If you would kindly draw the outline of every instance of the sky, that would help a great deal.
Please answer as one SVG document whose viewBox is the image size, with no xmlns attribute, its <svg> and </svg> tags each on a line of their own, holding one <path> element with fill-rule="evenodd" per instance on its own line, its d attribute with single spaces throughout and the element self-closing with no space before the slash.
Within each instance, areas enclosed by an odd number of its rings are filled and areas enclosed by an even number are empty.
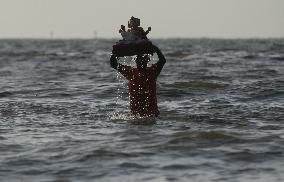
<svg viewBox="0 0 284 182">
<path fill-rule="evenodd" d="M 151 38 L 255 38 L 284 38 L 284 0 L 143 0 L 41 0 L 0 0 L 0 38 L 50 38 L 52 33 L 54 38 L 93 38 L 96 32 L 97 37 L 104 38 L 113 38 L 120 37 L 118 31 L 121 24 L 127 25 L 127 22 L 132 15 L 141 19 L 141 26 L 146 30 L 148 26 L 152 26 L 152 30 L 147 37 Z"/>
</svg>

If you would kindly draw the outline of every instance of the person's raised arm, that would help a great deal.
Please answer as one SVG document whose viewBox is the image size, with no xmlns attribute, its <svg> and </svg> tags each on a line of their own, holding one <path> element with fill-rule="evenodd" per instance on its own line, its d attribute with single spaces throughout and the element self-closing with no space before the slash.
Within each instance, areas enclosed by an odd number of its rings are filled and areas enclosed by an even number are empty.
<svg viewBox="0 0 284 182">
<path fill-rule="evenodd" d="M 159 48 L 157 46 L 153 45 L 153 51 L 157 53 L 158 59 L 159 59 L 156 65 L 157 65 L 157 76 L 159 75 L 163 67 L 166 62 L 166 60 L 163 54 Z"/>
<path fill-rule="evenodd" d="M 115 69 L 119 72 L 125 77 L 127 78 L 129 77 L 129 73 L 131 69 L 131 67 L 129 66 L 123 65 L 119 63 L 118 64 L 117 56 L 114 54 L 112 54 L 110 58 L 110 63 L 111 67 Z"/>
</svg>

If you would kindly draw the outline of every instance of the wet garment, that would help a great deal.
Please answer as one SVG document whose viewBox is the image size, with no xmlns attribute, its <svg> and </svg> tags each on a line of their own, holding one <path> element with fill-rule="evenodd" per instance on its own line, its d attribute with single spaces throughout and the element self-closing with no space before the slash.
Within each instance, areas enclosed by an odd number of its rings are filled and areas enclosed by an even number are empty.
<svg viewBox="0 0 284 182">
<path fill-rule="evenodd" d="M 157 66 L 158 65 L 154 64 L 150 67 L 146 67 L 148 68 L 144 71 L 140 71 L 136 68 L 133 68 L 130 66 L 121 65 L 120 72 L 127 78 L 128 82 L 130 105 L 131 112 L 135 115 L 144 116 L 148 116 L 153 115 L 158 116 L 159 112 L 157 104 L 156 93 L 156 82 L 158 74 L 157 70 Z"/>
</svg>

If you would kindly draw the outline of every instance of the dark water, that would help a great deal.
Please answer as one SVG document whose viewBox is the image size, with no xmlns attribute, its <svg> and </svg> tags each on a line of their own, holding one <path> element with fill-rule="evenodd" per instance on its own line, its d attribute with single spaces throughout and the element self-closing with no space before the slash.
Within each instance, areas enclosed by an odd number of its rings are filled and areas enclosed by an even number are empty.
<svg viewBox="0 0 284 182">
<path fill-rule="evenodd" d="M 196 182 L 215 181 L 231 182 L 244 181 L 284 181 L 284 40 L 221 40 L 199 39 L 189 40 L 173 39 L 154 41 L 166 55 L 167 62 L 158 80 L 158 100 L 161 116 L 151 123 L 133 119 L 129 116 L 127 90 L 123 78 L 119 77 L 109 66 L 109 55 L 111 46 L 116 40 L 0 40 L 0 182 L 56 182 L 115 181 L 192 181 Z"/>
</svg>

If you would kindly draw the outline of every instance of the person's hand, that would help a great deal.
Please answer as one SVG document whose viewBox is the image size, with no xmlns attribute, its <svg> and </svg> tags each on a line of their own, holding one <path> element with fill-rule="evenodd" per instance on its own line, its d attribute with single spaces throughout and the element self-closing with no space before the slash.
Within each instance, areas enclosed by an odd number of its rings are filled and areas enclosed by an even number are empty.
<svg viewBox="0 0 284 182">
<path fill-rule="evenodd" d="M 147 31 L 151 31 L 151 26 L 150 28 L 149 26 Z"/>
</svg>

